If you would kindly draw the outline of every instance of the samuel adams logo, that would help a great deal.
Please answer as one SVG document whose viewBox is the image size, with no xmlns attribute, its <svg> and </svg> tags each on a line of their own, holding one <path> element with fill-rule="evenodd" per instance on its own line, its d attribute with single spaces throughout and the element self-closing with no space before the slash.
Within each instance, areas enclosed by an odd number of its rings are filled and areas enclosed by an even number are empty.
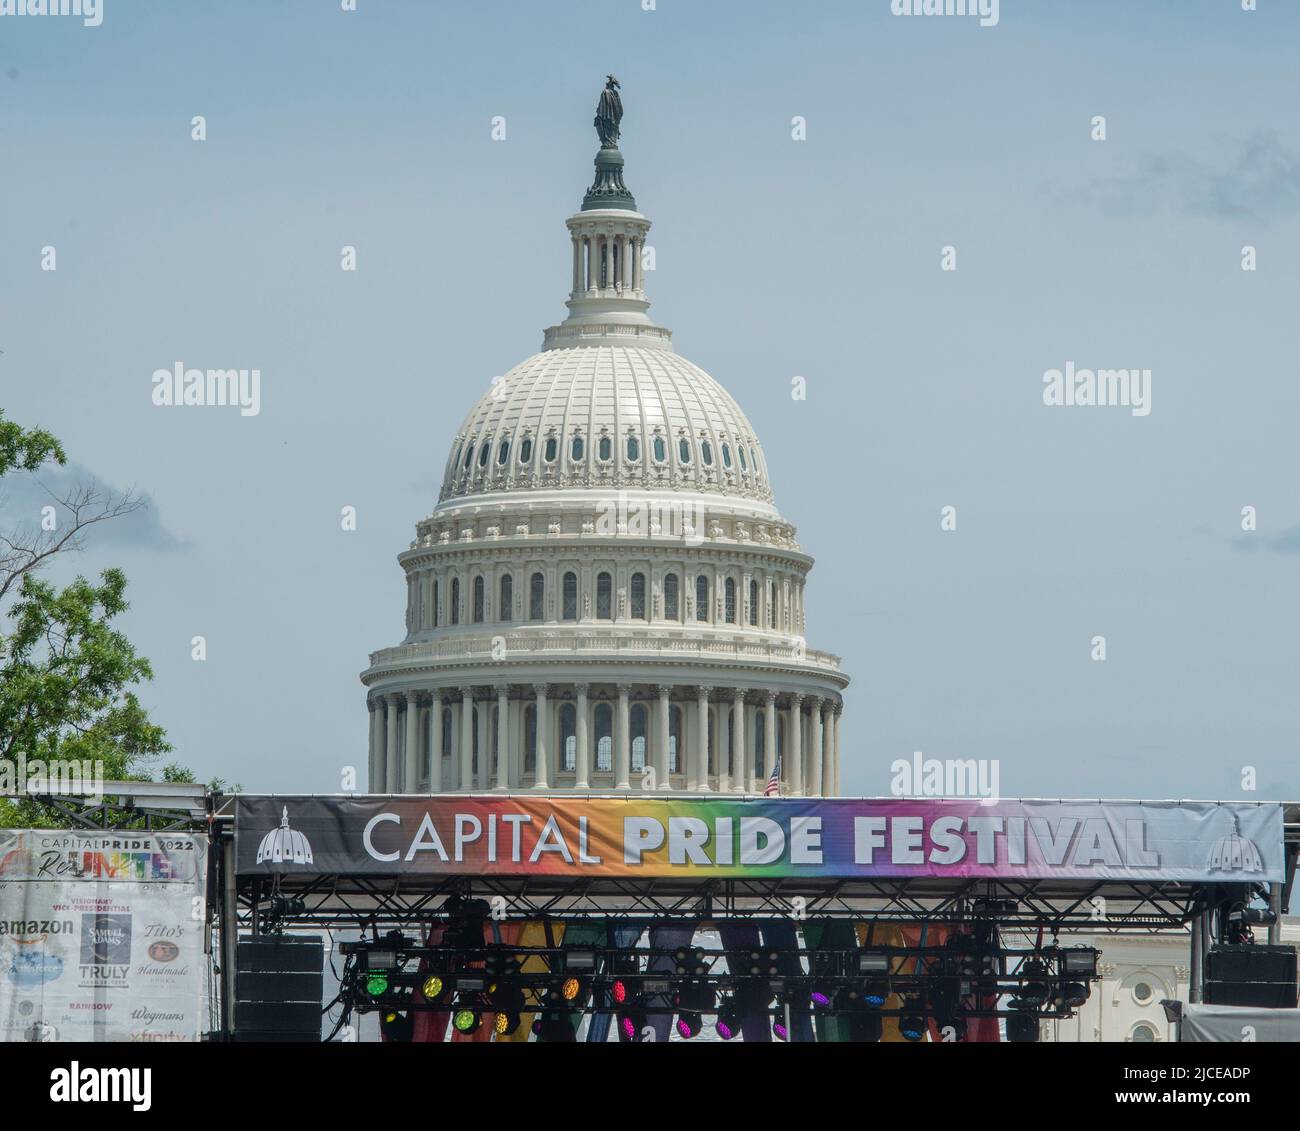
<svg viewBox="0 0 1300 1131">
<path fill-rule="evenodd" d="M 80 969 L 82 986 L 125 986 L 131 957 L 131 916 L 127 914 L 107 914 L 88 912 L 82 915 L 81 958 Z"/>
</svg>

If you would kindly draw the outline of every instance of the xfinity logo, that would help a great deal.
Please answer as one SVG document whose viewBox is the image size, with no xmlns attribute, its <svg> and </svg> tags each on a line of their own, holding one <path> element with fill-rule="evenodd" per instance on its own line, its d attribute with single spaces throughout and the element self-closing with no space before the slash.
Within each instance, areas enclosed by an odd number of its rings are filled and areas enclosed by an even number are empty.
<svg viewBox="0 0 1300 1131">
<path fill-rule="evenodd" d="M 56 1068 L 51 1073 L 50 1098 L 52 1102 L 102 1102 L 131 1103 L 134 1111 L 149 1111 L 151 1106 L 151 1068 L 81 1068 L 78 1061 L 72 1061 L 68 1068 Z"/>
</svg>

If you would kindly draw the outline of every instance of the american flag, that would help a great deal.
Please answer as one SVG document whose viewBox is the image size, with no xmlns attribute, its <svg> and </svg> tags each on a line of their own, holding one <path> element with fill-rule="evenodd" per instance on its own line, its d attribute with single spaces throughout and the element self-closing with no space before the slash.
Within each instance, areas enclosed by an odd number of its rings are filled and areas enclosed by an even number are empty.
<svg viewBox="0 0 1300 1131">
<path fill-rule="evenodd" d="M 764 790 L 764 796 L 768 796 L 779 795 L 781 770 L 781 758 L 778 753 L 771 775 L 768 780 Z"/>
</svg>

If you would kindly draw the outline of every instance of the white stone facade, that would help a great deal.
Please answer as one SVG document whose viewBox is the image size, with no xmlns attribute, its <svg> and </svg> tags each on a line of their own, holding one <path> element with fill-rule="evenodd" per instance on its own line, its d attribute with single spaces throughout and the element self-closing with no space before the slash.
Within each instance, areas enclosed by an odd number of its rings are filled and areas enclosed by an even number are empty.
<svg viewBox="0 0 1300 1131">
<path fill-rule="evenodd" d="M 370 711 L 370 790 L 389 793 L 485 790 L 761 792 L 780 754 L 783 794 L 806 797 L 839 793 L 843 675 L 837 658 L 805 647 L 804 591 L 811 561 L 774 505 L 761 446 L 742 410 L 716 381 L 673 351 L 671 333 L 649 321 L 641 257 L 650 221 L 636 212 L 601 208 L 568 219 L 573 262 L 567 320 L 546 330 L 542 350 L 493 383 L 454 436 L 438 504 L 399 559 L 407 574 L 407 635 L 399 645 L 373 653 L 363 677 Z"/>
</svg>

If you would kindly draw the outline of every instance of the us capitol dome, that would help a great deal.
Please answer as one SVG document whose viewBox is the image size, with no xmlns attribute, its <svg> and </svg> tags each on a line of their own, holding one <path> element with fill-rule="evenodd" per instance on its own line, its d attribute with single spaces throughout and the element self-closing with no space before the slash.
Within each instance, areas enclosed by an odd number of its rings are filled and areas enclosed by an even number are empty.
<svg viewBox="0 0 1300 1131">
<path fill-rule="evenodd" d="M 649 319 L 642 255 L 650 225 L 625 185 L 618 142 L 622 105 L 612 76 L 601 96 L 595 124 L 601 139 L 594 182 L 567 226 L 572 247 L 568 317 L 545 331 L 541 350 L 499 378 L 468 414 L 452 440 L 437 504 L 399 560 L 407 581 L 406 635 L 399 645 L 374 652 L 363 674 L 370 713 L 369 789 L 378 793 L 480 791 L 762 793 L 779 758 L 781 793 L 790 797 L 838 794 L 842 693 L 848 682 L 837 657 L 805 647 L 805 583 L 813 563 L 775 505 L 762 446 L 740 406 L 716 380 L 674 351 L 671 332 Z"/>
</svg>

